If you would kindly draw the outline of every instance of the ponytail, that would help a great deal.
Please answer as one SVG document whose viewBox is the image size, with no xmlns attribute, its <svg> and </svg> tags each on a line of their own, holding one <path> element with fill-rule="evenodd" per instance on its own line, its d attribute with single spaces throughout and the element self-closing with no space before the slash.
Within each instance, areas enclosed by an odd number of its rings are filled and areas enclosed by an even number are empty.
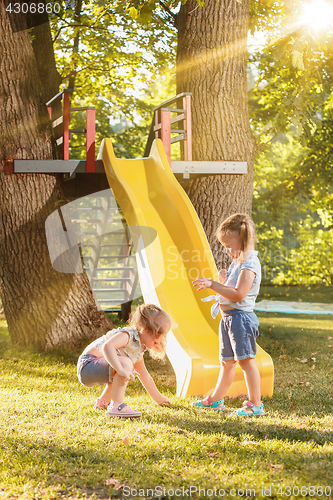
<svg viewBox="0 0 333 500">
<path fill-rule="evenodd" d="M 254 245 L 256 241 L 255 231 L 255 227 L 253 222 L 250 216 L 246 214 L 234 214 L 225 220 L 218 228 L 216 232 L 216 237 L 221 243 L 224 235 L 229 234 L 238 235 L 241 239 L 241 252 L 240 257 L 241 261 L 244 261 L 249 247 Z"/>
</svg>

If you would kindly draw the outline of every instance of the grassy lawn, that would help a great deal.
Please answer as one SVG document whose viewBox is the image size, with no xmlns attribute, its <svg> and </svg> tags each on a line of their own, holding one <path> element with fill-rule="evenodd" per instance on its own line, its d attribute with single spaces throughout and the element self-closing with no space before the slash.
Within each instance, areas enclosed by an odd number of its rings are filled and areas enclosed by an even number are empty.
<svg viewBox="0 0 333 500">
<path fill-rule="evenodd" d="M 85 498 L 292 498 L 333 498 L 333 363 L 333 316 L 288 315 L 269 313 L 258 313 L 261 334 L 258 343 L 272 355 L 275 366 L 275 389 L 273 397 L 264 401 L 267 414 L 260 418 L 238 418 L 231 415 L 231 410 L 242 405 L 239 399 L 227 399 L 227 412 L 222 414 L 192 409 L 192 399 L 178 400 L 175 396 L 175 378 L 169 362 L 162 364 L 147 358 L 147 366 L 161 391 L 175 403 L 172 408 L 156 407 L 137 380 L 128 387 L 126 403 L 143 411 L 143 418 L 136 420 L 107 419 L 103 412 L 94 410 L 93 405 L 100 388 L 86 389 L 76 380 L 75 365 L 78 352 L 39 353 L 10 346 L 5 318 L 0 319 L 0 392 L 1 398 L 0 437 L 0 498 L 68 499 Z M 297 287 L 290 288 L 291 293 L 282 288 L 268 287 L 270 291 L 263 290 L 261 299 L 268 298 L 264 293 L 271 293 L 278 300 L 298 300 Z M 321 288 L 316 295 L 313 290 L 298 290 L 303 301 L 325 302 L 322 297 L 329 295 L 332 302 L 332 289 Z"/>
</svg>

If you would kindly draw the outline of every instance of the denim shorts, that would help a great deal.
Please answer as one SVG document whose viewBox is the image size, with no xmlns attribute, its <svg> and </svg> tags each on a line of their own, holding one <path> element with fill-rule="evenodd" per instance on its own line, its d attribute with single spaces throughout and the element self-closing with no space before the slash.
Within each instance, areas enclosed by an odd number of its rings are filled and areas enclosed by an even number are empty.
<svg viewBox="0 0 333 500">
<path fill-rule="evenodd" d="M 220 348 L 220 359 L 225 361 L 233 359 L 237 361 L 249 358 L 255 358 L 257 350 L 256 339 L 259 334 L 259 321 L 255 313 L 234 309 L 233 309 L 222 312 L 222 317 L 219 328 Z"/>
<path fill-rule="evenodd" d="M 112 366 L 108 363 L 104 357 L 99 358 L 93 355 L 89 354 L 83 354 L 78 358 L 77 369 L 77 375 L 79 380 L 84 386 L 91 387 L 98 385 L 103 385 L 112 382 L 112 379 L 114 370 Z"/>
</svg>

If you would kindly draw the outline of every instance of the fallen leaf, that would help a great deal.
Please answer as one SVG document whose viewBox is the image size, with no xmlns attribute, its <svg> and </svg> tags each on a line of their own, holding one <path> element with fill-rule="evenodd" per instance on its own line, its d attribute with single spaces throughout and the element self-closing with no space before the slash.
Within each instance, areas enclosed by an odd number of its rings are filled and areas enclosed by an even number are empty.
<svg viewBox="0 0 333 500">
<path fill-rule="evenodd" d="M 52 431 L 44 431 L 43 434 L 44 437 L 48 437 L 54 434 L 54 432 Z"/>
<path fill-rule="evenodd" d="M 329 335 L 328 340 L 331 340 L 333 337 L 331 335 L 330 337 Z"/>
<path fill-rule="evenodd" d="M 293 411 L 295 408 L 293 404 L 289 409 L 291 411 Z"/>
<path fill-rule="evenodd" d="M 241 443 L 240 444 L 244 446 L 251 445 L 255 445 L 258 443 L 253 441 L 247 440 L 245 440 Z"/>
<path fill-rule="evenodd" d="M 333 347 L 333 345 L 328 345 L 328 347 Z"/>
<path fill-rule="evenodd" d="M 121 438 L 123 439 L 121 440 L 123 444 L 128 444 L 129 443 L 129 439 L 127 437 L 123 437 L 125 438 Z"/>
<path fill-rule="evenodd" d="M 114 489 L 118 490 L 122 488 L 123 488 L 124 485 L 119 483 L 117 479 L 113 478 L 112 478 L 105 480 L 105 485 L 108 486 L 113 486 L 114 488 Z"/>
<path fill-rule="evenodd" d="M 180 429 L 176 431 L 178 432 L 176 433 L 183 435 L 187 437 L 188 436 L 186 432 Z"/>
<path fill-rule="evenodd" d="M 302 422 L 298 425 L 301 426 L 306 426 L 307 424 L 307 422 Z"/>
<path fill-rule="evenodd" d="M 284 355 L 280 355 L 279 358 L 280 359 L 282 359 L 286 357 L 285 353 Z"/>
<path fill-rule="evenodd" d="M 316 359 L 315 357 L 314 357 L 311 358 L 315 363 Z"/>
<path fill-rule="evenodd" d="M 302 363 L 307 363 L 308 361 L 308 359 L 304 359 L 299 361 Z"/>
<path fill-rule="evenodd" d="M 315 366 L 314 364 L 311 368 L 311 370 L 315 370 Z"/>
<path fill-rule="evenodd" d="M 301 361 L 300 358 L 296 357 L 295 356 L 295 360 L 299 362 Z"/>
<path fill-rule="evenodd" d="M 220 455 L 220 452 L 212 452 L 207 455 L 212 458 L 219 456 L 217 455 Z"/>
<path fill-rule="evenodd" d="M 274 469 L 278 469 L 282 468 L 282 465 L 280 464 L 273 464 L 269 463 L 268 465 L 269 467 Z"/>
<path fill-rule="evenodd" d="M 314 356 L 318 353 L 316 352 L 310 354 L 313 356 Z"/>
</svg>

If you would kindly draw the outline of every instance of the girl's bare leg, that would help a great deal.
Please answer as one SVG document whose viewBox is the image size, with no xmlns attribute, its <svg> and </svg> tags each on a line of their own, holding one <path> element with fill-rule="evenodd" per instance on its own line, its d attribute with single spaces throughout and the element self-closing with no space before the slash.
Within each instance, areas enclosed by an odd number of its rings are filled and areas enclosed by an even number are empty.
<svg viewBox="0 0 333 500">
<path fill-rule="evenodd" d="M 261 402 L 260 377 L 260 373 L 255 363 L 255 359 L 250 358 L 238 361 L 243 371 L 248 392 L 249 400 L 256 406 L 260 406 Z"/>
<path fill-rule="evenodd" d="M 223 400 L 225 396 L 234 379 L 235 373 L 235 368 L 236 364 L 235 360 L 231 359 L 232 360 L 222 361 L 221 368 L 219 374 L 218 380 L 215 387 L 214 391 L 211 397 L 213 401 Z M 202 402 L 204 406 L 209 406 L 206 398 Z"/>
<path fill-rule="evenodd" d="M 128 383 L 128 381 L 124 379 L 124 377 L 120 375 L 116 372 L 113 378 L 112 386 L 111 391 L 111 406 L 118 406 L 123 403 L 125 391 Z M 118 358 L 124 369 L 129 370 L 133 370 L 133 365 L 132 361 L 128 358 L 124 356 L 121 356 Z"/>
<path fill-rule="evenodd" d="M 103 391 L 99 397 L 99 399 L 109 403 L 111 401 L 112 389 L 112 382 L 108 382 L 110 383 L 107 383 Z"/>
</svg>

